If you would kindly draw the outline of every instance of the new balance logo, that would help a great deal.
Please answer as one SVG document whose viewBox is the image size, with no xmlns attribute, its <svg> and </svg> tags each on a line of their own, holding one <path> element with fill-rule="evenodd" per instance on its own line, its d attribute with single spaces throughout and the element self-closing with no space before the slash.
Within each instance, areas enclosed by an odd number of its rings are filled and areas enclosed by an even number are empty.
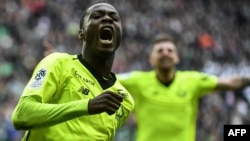
<svg viewBox="0 0 250 141">
<path fill-rule="evenodd" d="M 89 93 L 89 89 L 86 88 L 82 86 L 82 87 L 79 88 L 78 92 L 80 92 L 85 95 L 88 95 Z"/>
</svg>

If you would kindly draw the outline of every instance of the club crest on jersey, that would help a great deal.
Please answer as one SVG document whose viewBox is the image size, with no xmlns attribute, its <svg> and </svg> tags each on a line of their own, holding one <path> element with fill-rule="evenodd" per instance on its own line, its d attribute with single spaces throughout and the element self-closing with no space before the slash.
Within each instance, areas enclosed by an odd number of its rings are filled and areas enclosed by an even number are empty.
<svg viewBox="0 0 250 141">
<path fill-rule="evenodd" d="M 121 119 L 124 115 L 124 108 L 121 104 L 121 107 L 117 110 L 115 116 L 116 114 L 116 118 L 119 122 Z"/>
<path fill-rule="evenodd" d="M 35 76 L 34 80 L 31 82 L 30 87 L 31 88 L 40 88 L 41 87 L 47 72 L 45 69 L 40 69 L 42 70 L 39 70 Z"/>
<path fill-rule="evenodd" d="M 178 94 L 179 97 L 185 97 L 186 96 L 186 92 L 182 91 L 181 90 Z"/>
<path fill-rule="evenodd" d="M 128 97 L 128 93 L 127 93 L 121 89 L 118 89 L 117 92 L 118 94 L 123 96 L 123 98 L 127 98 Z"/>
</svg>

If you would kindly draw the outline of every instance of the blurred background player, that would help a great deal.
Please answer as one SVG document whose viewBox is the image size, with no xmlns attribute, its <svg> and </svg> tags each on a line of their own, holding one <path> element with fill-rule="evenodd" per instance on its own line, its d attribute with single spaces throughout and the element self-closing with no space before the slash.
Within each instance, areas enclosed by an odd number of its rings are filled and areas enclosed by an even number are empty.
<svg viewBox="0 0 250 141">
<path fill-rule="evenodd" d="M 72 55 L 65 53 L 61 53 L 55 52 L 48 55 L 37 65 L 31 78 L 24 90 L 22 95 L 12 115 L 12 120 L 14 127 L 18 130 L 26 130 L 23 140 L 39 141 L 52 140 L 58 141 L 61 140 L 101 140 L 110 141 L 114 139 L 116 132 L 120 126 L 124 124 L 133 109 L 134 104 L 131 96 L 117 80 L 115 74 L 111 72 L 115 52 L 120 44 L 122 32 L 121 21 L 119 14 L 113 6 L 107 3 L 96 3 L 88 7 L 82 18 L 80 24 L 79 39 L 83 41 L 82 52 L 77 55 Z"/>
<path fill-rule="evenodd" d="M 152 49 L 149 60 L 153 68 L 151 71 L 132 71 L 121 76 L 119 80 L 128 90 L 134 97 L 135 101 L 135 114 L 137 126 L 136 141 L 151 141 L 152 139 L 155 141 L 196 141 L 196 120 L 198 111 L 198 107 L 200 98 L 215 91 L 222 90 L 235 90 L 243 88 L 250 85 L 250 77 L 235 76 L 231 77 L 219 78 L 215 76 L 196 71 L 191 71 L 177 70 L 176 67 L 180 61 L 178 53 L 178 49 L 181 50 L 181 47 L 177 47 L 175 42 L 169 35 L 161 34 L 156 36 L 153 42 Z"/>
</svg>

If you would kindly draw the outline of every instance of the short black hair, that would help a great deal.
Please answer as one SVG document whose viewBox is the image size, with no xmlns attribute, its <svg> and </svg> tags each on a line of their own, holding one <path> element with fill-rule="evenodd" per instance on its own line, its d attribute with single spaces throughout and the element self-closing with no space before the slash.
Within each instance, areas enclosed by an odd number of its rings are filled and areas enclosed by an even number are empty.
<svg viewBox="0 0 250 141">
<path fill-rule="evenodd" d="M 84 22 L 85 18 L 86 14 L 87 16 L 87 11 L 92 5 L 100 3 L 108 3 L 107 0 L 97 0 L 93 2 L 87 6 L 87 7 L 83 13 L 80 20 L 79 27 L 81 29 L 83 29 L 84 24 L 85 20 Z"/>
</svg>

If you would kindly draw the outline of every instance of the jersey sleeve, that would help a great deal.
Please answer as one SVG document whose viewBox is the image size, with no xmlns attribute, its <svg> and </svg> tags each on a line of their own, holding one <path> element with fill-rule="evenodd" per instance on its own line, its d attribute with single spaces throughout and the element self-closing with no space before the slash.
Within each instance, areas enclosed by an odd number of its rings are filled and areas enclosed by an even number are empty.
<svg viewBox="0 0 250 141">
<path fill-rule="evenodd" d="M 216 76 L 207 74 L 205 73 L 198 73 L 196 74 L 198 79 L 197 78 L 197 82 L 199 94 L 198 96 L 200 97 L 205 95 L 208 94 L 212 93 L 214 91 L 217 84 L 217 80 L 218 81 Z"/>
<path fill-rule="evenodd" d="M 60 84 L 60 79 L 63 71 L 61 71 L 63 68 L 63 66 L 62 62 L 58 61 L 58 57 L 61 57 L 55 53 L 48 56 L 42 60 L 41 61 L 35 68 L 31 78 L 25 88 L 23 92 L 22 97 L 26 96 L 37 95 L 42 98 L 42 102 L 45 102 L 50 100 L 50 99 L 53 95 Z"/>
<path fill-rule="evenodd" d="M 137 83 L 136 82 L 140 81 L 138 75 L 139 77 L 139 72 L 133 71 L 131 72 L 124 73 L 120 74 L 117 74 L 117 77 L 120 83 L 129 91 L 132 96 L 137 96 L 135 95 L 139 93 L 138 92 L 137 90 L 139 89 L 136 89 L 137 85 L 136 87 Z"/>
<path fill-rule="evenodd" d="M 74 101 L 68 103 L 60 104 L 47 104 L 41 103 L 41 99 L 34 95 L 33 96 L 21 97 L 21 98 L 14 111 L 13 110 L 12 119 L 13 125 L 14 125 L 16 129 L 23 129 L 27 130 L 32 129 L 36 129 L 53 125 L 78 117 L 84 115 L 88 115 L 87 109 L 88 105 L 88 100 L 84 100 Z"/>
</svg>

